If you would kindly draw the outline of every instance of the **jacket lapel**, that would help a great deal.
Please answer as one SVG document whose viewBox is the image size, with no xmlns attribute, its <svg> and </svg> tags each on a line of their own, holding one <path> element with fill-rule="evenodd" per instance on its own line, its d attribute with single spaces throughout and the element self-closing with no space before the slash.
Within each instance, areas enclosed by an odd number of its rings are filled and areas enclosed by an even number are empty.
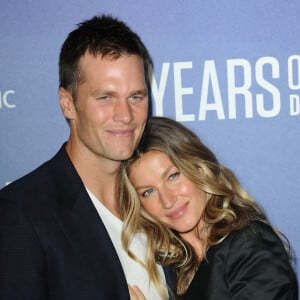
<svg viewBox="0 0 300 300">
<path fill-rule="evenodd" d="M 124 273 L 121 266 L 119 259 L 112 243 L 103 223 L 94 206 L 80 178 L 70 160 L 63 146 L 56 156 L 52 159 L 53 175 L 57 184 L 59 192 L 57 199 L 58 204 L 61 208 L 56 211 L 57 217 L 62 227 L 69 242 L 73 245 L 73 249 L 77 252 L 79 257 L 87 267 L 91 276 L 91 280 L 96 280 L 95 284 L 97 284 L 101 290 L 101 296 L 107 295 L 109 299 L 113 295 L 118 299 L 128 299 L 128 289 Z"/>
<path fill-rule="evenodd" d="M 51 165 L 52 175 L 56 183 L 58 190 L 56 197 L 59 209 L 56 210 L 56 218 L 61 225 L 65 233 L 66 237 L 78 255 L 76 257 L 80 258 L 87 267 L 90 275 L 90 280 L 95 280 L 95 285 L 100 287 L 102 297 L 107 295 L 107 299 L 111 299 L 112 295 L 114 299 L 129 299 L 127 283 L 120 261 L 107 231 L 90 198 L 81 180 L 67 154 L 64 145 L 51 161 Z M 175 278 L 174 273 L 171 267 L 163 267 L 168 286 L 175 294 Z"/>
</svg>

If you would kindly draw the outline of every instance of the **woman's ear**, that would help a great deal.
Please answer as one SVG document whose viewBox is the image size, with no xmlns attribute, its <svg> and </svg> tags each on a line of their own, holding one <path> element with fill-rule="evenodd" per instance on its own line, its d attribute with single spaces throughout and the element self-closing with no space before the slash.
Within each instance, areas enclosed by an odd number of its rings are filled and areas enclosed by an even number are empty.
<svg viewBox="0 0 300 300">
<path fill-rule="evenodd" d="M 204 174 L 204 172 L 202 168 L 203 167 L 198 167 L 198 171 L 200 174 Z"/>
<path fill-rule="evenodd" d="M 70 120 L 74 119 L 76 110 L 75 111 L 74 100 L 72 95 L 69 91 L 62 87 L 60 87 L 59 90 L 59 97 L 61 109 L 66 119 Z"/>
</svg>

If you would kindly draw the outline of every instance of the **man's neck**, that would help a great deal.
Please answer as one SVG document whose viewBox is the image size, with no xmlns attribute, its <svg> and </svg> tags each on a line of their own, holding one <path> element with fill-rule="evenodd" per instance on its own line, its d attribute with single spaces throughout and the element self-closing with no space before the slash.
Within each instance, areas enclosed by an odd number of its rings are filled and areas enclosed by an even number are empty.
<svg viewBox="0 0 300 300">
<path fill-rule="evenodd" d="M 120 216 L 118 200 L 116 194 L 116 184 L 118 176 L 119 169 L 121 163 L 117 161 L 113 161 L 99 156 L 83 153 L 69 143 L 67 143 L 66 150 L 76 170 L 84 184 L 96 197 L 100 201 L 115 215 L 118 217 Z"/>
</svg>

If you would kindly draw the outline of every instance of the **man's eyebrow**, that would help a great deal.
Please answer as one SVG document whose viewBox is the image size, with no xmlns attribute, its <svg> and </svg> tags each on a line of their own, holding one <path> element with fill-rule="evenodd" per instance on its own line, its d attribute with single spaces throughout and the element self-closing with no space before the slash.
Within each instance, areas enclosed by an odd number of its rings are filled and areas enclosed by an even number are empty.
<svg viewBox="0 0 300 300">
<path fill-rule="evenodd" d="M 136 94 L 147 95 L 148 93 L 147 89 L 138 89 L 140 90 L 136 90 L 129 93 L 133 95 Z"/>
<path fill-rule="evenodd" d="M 91 92 L 92 95 L 98 95 L 102 94 L 111 95 L 117 94 L 116 92 L 108 89 L 97 89 Z M 146 95 L 148 94 L 148 90 L 146 89 L 140 89 L 136 90 L 129 92 L 129 95 Z"/>
<path fill-rule="evenodd" d="M 93 90 L 91 93 L 91 95 L 99 95 L 103 94 L 108 95 L 112 95 L 116 93 L 108 89 L 95 89 L 97 90 Z"/>
</svg>

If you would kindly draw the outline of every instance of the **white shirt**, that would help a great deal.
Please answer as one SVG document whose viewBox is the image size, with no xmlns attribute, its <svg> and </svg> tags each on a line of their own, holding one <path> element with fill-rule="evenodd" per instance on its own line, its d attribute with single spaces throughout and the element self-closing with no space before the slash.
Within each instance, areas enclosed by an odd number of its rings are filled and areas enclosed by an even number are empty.
<svg viewBox="0 0 300 300">
<path fill-rule="evenodd" d="M 137 285 L 141 290 L 145 296 L 147 300 L 157 300 L 161 299 L 160 295 L 154 285 L 150 280 L 147 270 L 137 262 L 136 262 L 128 256 L 122 245 L 121 238 L 122 225 L 123 225 L 122 221 L 114 215 L 87 189 L 87 191 L 91 199 L 109 234 L 115 249 L 117 253 L 124 271 L 127 282 L 130 285 Z M 142 262 L 145 262 L 147 241 L 147 237 L 143 233 L 139 233 L 134 236 L 129 248 Z M 164 273 L 162 267 L 158 265 L 159 270 L 161 278 L 165 279 Z M 166 291 L 167 294 L 167 288 Z"/>
</svg>

